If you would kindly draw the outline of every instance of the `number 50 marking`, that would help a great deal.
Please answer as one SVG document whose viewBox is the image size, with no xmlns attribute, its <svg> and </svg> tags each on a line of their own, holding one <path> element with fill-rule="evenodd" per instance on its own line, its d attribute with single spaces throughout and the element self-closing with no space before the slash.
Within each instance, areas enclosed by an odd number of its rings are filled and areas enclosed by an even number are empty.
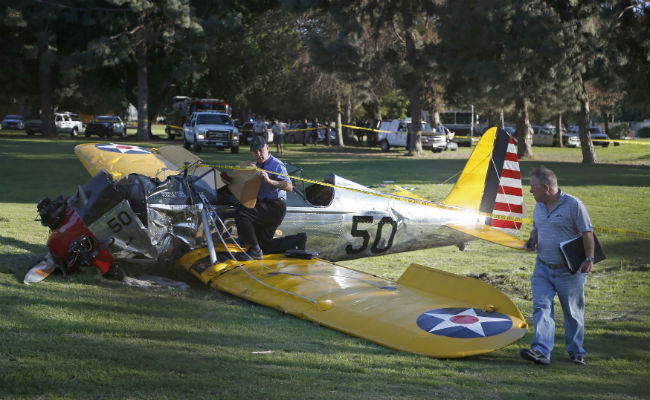
<svg viewBox="0 0 650 400">
<path fill-rule="evenodd" d="M 383 217 L 378 223 L 374 241 L 370 249 L 372 253 L 376 254 L 384 252 L 388 250 L 392 247 L 393 241 L 397 228 L 397 223 L 391 217 Z M 351 231 L 351 235 L 354 237 L 359 237 L 363 239 L 362 245 L 358 248 L 353 248 L 351 244 L 346 246 L 346 252 L 349 254 L 358 254 L 366 250 L 370 241 L 370 234 L 367 230 L 359 229 L 359 224 L 373 224 L 373 216 L 353 216 L 353 221 Z M 381 249 L 379 246 L 383 232 L 383 229 L 386 224 L 390 225 L 391 229 L 388 240 L 385 246 Z"/>
<path fill-rule="evenodd" d="M 131 223 L 132 219 L 125 211 L 121 211 L 117 216 L 109 220 L 107 224 L 111 230 L 115 233 L 119 233 L 123 228 Z"/>
</svg>

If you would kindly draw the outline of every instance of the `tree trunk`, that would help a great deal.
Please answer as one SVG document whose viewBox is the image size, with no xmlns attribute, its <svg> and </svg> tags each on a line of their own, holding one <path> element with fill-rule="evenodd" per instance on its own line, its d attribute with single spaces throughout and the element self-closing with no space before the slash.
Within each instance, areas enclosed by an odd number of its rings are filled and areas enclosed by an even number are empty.
<svg viewBox="0 0 650 400">
<path fill-rule="evenodd" d="M 349 93 L 346 97 L 346 125 L 350 126 L 354 125 L 352 123 L 352 107 L 351 96 Z M 353 137 L 352 130 L 350 127 L 346 128 L 345 135 L 349 141 L 352 137 Z M 337 124 L 340 125 L 339 121 Z"/>
<path fill-rule="evenodd" d="M 137 106 L 138 111 L 137 140 L 148 141 L 151 139 L 148 106 L 148 79 L 147 56 L 147 48 L 146 41 L 143 39 L 136 50 L 138 91 L 137 97 L 138 107 Z"/>
<path fill-rule="evenodd" d="M 418 156 L 422 154 L 421 137 L 421 108 L 419 95 L 420 93 L 420 84 L 418 79 L 412 77 L 407 84 L 409 87 L 407 91 L 409 97 L 411 109 L 411 118 L 412 122 L 407 139 L 407 155 L 412 156 L 414 149 Z M 415 36 L 413 20 L 412 3 L 408 0 L 403 6 L 402 10 L 405 38 L 405 62 L 415 70 L 416 58 L 416 53 Z"/>
<path fill-rule="evenodd" d="M 337 115 L 337 119 L 336 126 L 337 130 L 338 146 L 342 147 L 346 147 L 343 140 L 343 136 L 341 110 L 341 102 L 340 97 L 337 96 L 336 105 Z"/>
<path fill-rule="evenodd" d="M 518 114 L 516 131 L 518 143 L 518 158 L 533 157 L 532 144 L 532 137 L 530 133 L 530 125 L 528 111 L 528 99 L 521 97 L 516 100 L 517 116 Z"/>
<path fill-rule="evenodd" d="M 583 163 L 588 164 L 594 164 L 597 162 L 595 152 L 589 131 L 590 121 L 590 109 L 589 102 L 584 95 L 580 102 L 581 106 L 579 117 L 579 133 L 583 158 Z"/>
<path fill-rule="evenodd" d="M 46 137 L 53 137 L 58 136 L 55 128 L 52 101 L 52 69 L 51 60 L 52 56 L 49 49 L 49 30 L 47 27 L 38 35 L 38 69 L 39 89 L 40 105 L 42 113 L 42 135 Z"/>
<path fill-rule="evenodd" d="M 436 127 L 440 125 L 441 123 L 440 114 L 438 110 L 436 110 L 432 112 L 433 118 L 433 122 Z"/>
<path fill-rule="evenodd" d="M 505 126 L 505 122 L 504 111 L 502 108 L 500 111 L 499 126 L 500 128 L 504 128 Z"/>
<path fill-rule="evenodd" d="M 558 114 L 556 120 L 556 138 L 557 142 L 553 144 L 557 145 L 556 146 L 561 148 L 564 147 L 563 139 L 562 134 L 562 114 Z"/>
</svg>

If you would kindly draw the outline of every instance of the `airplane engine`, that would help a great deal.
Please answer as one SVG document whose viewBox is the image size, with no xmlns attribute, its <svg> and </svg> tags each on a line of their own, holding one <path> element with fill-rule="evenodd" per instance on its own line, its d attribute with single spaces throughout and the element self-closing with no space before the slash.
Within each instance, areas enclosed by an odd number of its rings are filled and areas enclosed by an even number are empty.
<svg viewBox="0 0 650 400">
<path fill-rule="evenodd" d="M 106 171 L 100 171 L 89 181 L 78 189 L 77 193 L 67 198 L 60 196 L 53 200 L 47 197 L 40 201 L 37 207 L 43 225 L 51 229 L 47 244 L 53 259 L 65 273 L 76 273 L 81 267 L 96 266 L 106 278 L 121 279 L 125 276 L 118 263 L 130 262 L 141 262 L 172 263 L 192 248 L 202 247 L 204 241 L 201 216 L 201 205 L 198 201 L 198 192 L 203 193 L 210 202 L 217 205 L 216 209 L 221 216 L 226 217 L 233 213 L 233 202 L 232 195 L 216 192 L 195 176 L 171 176 L 162 181 L 134 173 L 116 182 Z"/>
</svg>

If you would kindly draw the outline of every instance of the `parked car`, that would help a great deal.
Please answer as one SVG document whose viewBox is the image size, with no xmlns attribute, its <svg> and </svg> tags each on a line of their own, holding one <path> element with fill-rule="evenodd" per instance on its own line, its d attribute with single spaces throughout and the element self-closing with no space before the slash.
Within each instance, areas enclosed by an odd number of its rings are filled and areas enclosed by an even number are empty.
<svg viewBox="0 0 650 400">
<path fill-rule="evenodd" d="M 326 131 L 329 138 L 329 143 L 334 145 L 337 144 L 338 139 L 337 135 L 337 131 L 333 128 L 323 125 L 321 129 L 318 129 L 318 140 L 317 138 L 318 143 L 325 143 L 326 141 Z"/>
<path fill-rule="evenodd" d="M 595 145 L 600 145 L 603 147 L 608 147 L 610 143 L 609 140 L 610 140 L 609 136 L 598 127 L 592 126 L 589 129 L 590 134 L 591 138 Z"/>
<path fill-rule="evenodd" d="M 57 133 L 69 133 L 73 137 L 77 137 L 83 130 L 83 124 L 79 119 L 78 114 L 69 112 L 60 112 L 54 114 L 54 122 Z M 36 133 L 42 132 L 42 119 L 33 119 L 25 122 L 25 130 L 28 135 L 32 135 Z"/>
<path fill-rule="evenodd" d="M 214 111 L 193 112 L 187 123 L 183 125 L 183 133 L 184 147 L 189 150 L 191 146 L 195 152 L 200 152 L 203 147 L 214 147 L 222 150 L 229 147 L 233 154 L 238 153 L 240 144 L 239 133 L 232 120 L 228 114 Z"/>
<path fill-rule="evenodd" d="M 1 124 L 2 129 L 5 130 L 11 129 L 14 130 L 23 130 L 25 122 L 23 116 L 19 115 L 6 115 L 2 121 Z"/>
<path fill-rule="evenodd" d="M 254 132 L 253 128 L 254 122 L 245 122 L 239 127 L 240 137 L 240 145 L 249 145 L 254 135 Z M 272 126 L 270 122 L 266 121 L 266 133 L 265 137 L 268 143 L 272 143 L 273 139 L 273 135 L 271 127 Z"/>
<path fill-rule="evenodd" d="M 609 136 L 598 127 L 594 126 L 590 126 L 589 130 L 591 138 L 595 145 L 600 145 L 603 147 L 608 147 L 610 143 L 609 140 Z M 575 135 L 579 135 L 579 126 L 573 125 L 568 128 L 568 133 L 574 133 Z"/>
<path fill-rule="evenodd" d="M 406 147 L 408 134 L 412 122 L 410 118 L 398 119 L 383 121 L 381 122 L 377 136 L 378 143 L 381 147 L 382 151 L 389 151 L 390 147 Z M 423 149 L 430 149 L 434 152 L 441 152 L 447 149 L 448 138 L 446 134 L 440 132 L 434 131 L 427 121 L 421 121 L 421 143 Z"/>
<path fill-rule="evenodd" d="M 119 116 L 105 115 L 97 116 L 87 124 L 84 132 L 86 137 L 90 137 L 92 135 L 97 135 L 100 137 L 106 137 L 117 136 L 122 138 L 126 136 L 126 127 Z"/>
<path fill-rule="evenodd" d="M 42 120 L 40 119 L 30 119 L 25 122 L 25 130 L 28 135 L 34 135 L 35 133 L 42 132 Z"/>
<path fill-rule="evenodd" d="M 62 133 L 69 133 L 72 138 L 77 137 L 83 130 L 83 123 L 79 119 L 78 114 L 67 112 L 61 113 L 55 113 L 55 125 L 57 132 Z"/>
<path fill-rule="evenodd" d="M 481 129 L 475 125 L 473 131 L 470 124 L 445 124 L 445 127 L 454 133 L 454 137 L 453 142 L 460 146 L 473 146 L 477 144 L 479 140 L 482 133 Z"/>
<path fill-rule="evenodd" d="M 285 133 L 285 142 L 293 144 L 294 143 L 303 143 L 304 135 L 307 134 L 307 142 L 312 144 L 313 140 L 313 136 L 309 133 L 313 132 L 311 130 L 307 131 L 299 130 L 313 127 L 311 122 L 306 124 L 304 122 L 299 122 L 290 126 L 287 130 L 296 130 L 294 131 L 290 131 Z"/>
<path fill-rule="evenodd" d="M 533 125 L 533 146 L 554 146 L 556 138 L 556 128 L 552 126 Z M 580 142 L 579 137 L 575 134 L 570 133 L 562 128 L 562 135 L 563 145 L 569 147 L 580 147 Z"/>
</svg>

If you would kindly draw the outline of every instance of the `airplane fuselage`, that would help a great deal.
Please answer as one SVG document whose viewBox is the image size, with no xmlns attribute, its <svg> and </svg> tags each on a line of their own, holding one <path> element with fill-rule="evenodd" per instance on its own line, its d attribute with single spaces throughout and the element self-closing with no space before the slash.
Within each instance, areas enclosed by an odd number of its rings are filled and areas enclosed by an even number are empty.
<svg viewBox="0 0 650 400">
<path fill-rule="evenodd" d="M 311 192 L 320 191 L 326 194 L 319 197 L 310 192 L 309 187 L 304 193 L 289 193 L 287 200 L 287 214 L 278 231 L 283 235 L 289 235 L 301 232 L 307 232 L 307 248 L 317 250 L 322 258 L 334 261 L 381 255 L 449 245 L 462 245 L 473 237 L 449 228 L 446 224 L 465 225 L 474 225 L 479 219 L 478 214 L 441 206 L 435 203 L 419 201 L 397 196 L 388 196 L 335 175 L 330 175 L 328 180 L 337 187 L 321 187 Z M 322 205 L 314 205 L 311 201 L 315 203 L 327 203 Z"/>
</svg>

